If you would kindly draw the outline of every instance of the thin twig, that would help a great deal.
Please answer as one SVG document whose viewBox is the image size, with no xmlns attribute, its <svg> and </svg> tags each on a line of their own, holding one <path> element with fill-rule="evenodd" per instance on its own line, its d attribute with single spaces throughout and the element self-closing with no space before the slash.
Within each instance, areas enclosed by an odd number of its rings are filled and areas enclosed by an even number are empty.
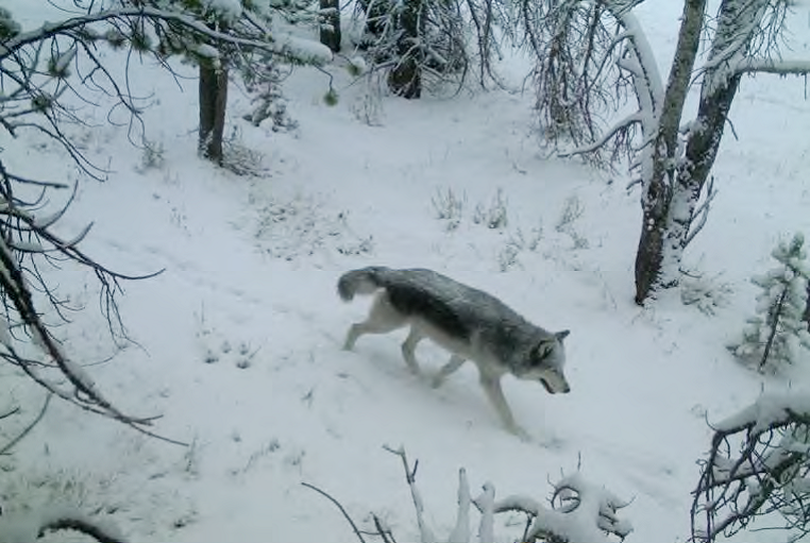
<svg viewBox="0 0 810 543">
<path fill-rule="evenodd" d="M 302 485 L 315 491 L 322 495 L 332 502 L 340 511 L 351 526 L 361 543 L 366 543 L 361 532 L 351 517 L 339 501 L 326 492 L 315 486 L 305 482 L 301 482 Z"/>
<path fill-rule="evenodd" d="M 14 438 L 2 448 L 0 448 L 0 456 L 4 455 L 18 443 L 41 421 L 45 414 L 53 394 L 48 393 L 40 411 L 33 421 L 27 426 Z"/>
</svg>

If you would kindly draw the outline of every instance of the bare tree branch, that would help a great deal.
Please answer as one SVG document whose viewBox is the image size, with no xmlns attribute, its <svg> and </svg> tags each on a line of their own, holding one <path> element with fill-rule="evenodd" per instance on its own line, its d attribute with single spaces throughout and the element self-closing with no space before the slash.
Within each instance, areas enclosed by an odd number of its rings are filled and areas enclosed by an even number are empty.
<svg viewBox="0 0 810 543">
<path fill-rule="evenodd" d="M 736 73 L 743 74 L 766 73 L 780 75 L 804 75 L 810 73 L 810 61 L 802 60 L 783 60 L 750 58 L 747 57 L 735 64 L 734 69 Z"/>
<path fill-rule="evenodd" d="M 695 541 L 711 543 L 721 535 L 730 537 L 747 527 L 758 518 L 773 514 L 780 515 L 784 521 L 783 529 L 796 531 L 800 536 L 810 533 L 810 415 L 797 410 L 792 405 L 804 405 L 804 398 L 787 395 L 784 399 L 765 397 L 716 429 L 707 458 L 701 462 L 701 474 L 695 490 L 691 510 L 692 537 Z"/>
<path fill-rule="evenodd" d="M 41 421 L 45 414 L 49 405 L 52 396 L 51 394 L 47 394 L 43 405 L 38 414 L 20 433 L 7 443 L 0 449 L 0 456 L 6 454 L 18 443 Z"/>
<path fill-rule="evenodd" d="M 421 543 L 435 543 L 436 539 L 432 531 L 428 526 L 424 518 L 424 505 L 420 494 L 415 484 L 415 477 L 418 466 L 418 460 L 414 465 L 413 470 L 410 468 L 404 448 L 401 445 L 397 450 L 387 445 L 382 447 L 387 451 L 400 457 L 406 477 L 406 480 L 410 489 L 412 499 L 416 513 Z"/>
<path fill-rule="evenodd" d="M 351 517 L 339 501 L 326 492 L 315 486 L 305 482 L 301 482 L 302 485 L 315 491 L 322 495 L 332 502 L 340 511 L 344 517 L 348 521 L 361 543 L 366 543 L 361 532 Z"/>
</svg>

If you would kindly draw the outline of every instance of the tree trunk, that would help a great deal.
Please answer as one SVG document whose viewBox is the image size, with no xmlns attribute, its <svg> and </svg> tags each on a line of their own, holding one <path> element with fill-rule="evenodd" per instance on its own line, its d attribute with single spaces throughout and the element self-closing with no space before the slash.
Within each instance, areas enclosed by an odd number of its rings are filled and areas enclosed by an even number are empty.
<svg viewBox="0 0 810 543">
<path fill-rule="evenodd" d="M 658 123 L 658 132 L 655 137 L 653 155 L 653 170 L 642 195 L 643 223 L 635 264 L 636 303 L 642 304 L 651 293 L 660 288 L 666 288 L 678 282 L 678 263 L 665 260 L 666 248 L 679 241 L 672 239 L 671 224 L 673 189 L 678 152 L 678 137 L 682 113 L 692 74 L 697 53 L 706 4 L 706 0 L 686 0 L 684 8 L 675 57 L 670 73 Z"/>
<path fill-rule="evenodd" d="M 636 265 L 636 302 L 640 304 L 656 289 L 676 286 L 677 274 L 690 233 L 695 210 L 704 186 L 716 158 L 730 109 L 740 83 L 741 74 L 729 66 L 737 60 L 748 56 L 751 43 L 759 30 L 770 0 L 722 0 L 717 19 L 717 26 L 703 76 L 697 117 L 692 130 L 688 133 L 684 156 L 677 161 L 675 176 L 665 203 L 651 209 L 651 213 L 644 211 L 644 225 Z"/>
<path fill-rule="evenodd" d="M 806 296 L 805 307 L 802 319 L 806 324 L 809 332 L 810 330 L 810 281 L 808 281 L 806 292 Z"/>
<path fill-rule="evenodd" d="M 202 156 L 218 164 L 222 164 L 223 158 L 223 139 L 227 101 L 228 71 L 223 61 L 221 66 L 216 67 L 209 62 L 201 62 L 199 66 L 199 117 L 198 150 Z"/>
<path fill-rule="evenodd" d="M 419 43 L 424 27 L 424 22 L 422 16 L 423 0 L 404 0 L 403 5 L 396 19 L 397 27 L 400 32 L 397 42 L 397 50 L 398 62 L 389 74 L 388 79 L 389 88 L 394 94 L 409 99 L 417 99 L 421 97 L 422 84 L 421 73 L 423 61 L 423 51 Z"/>
<path fill-rule="evenodd" d="M 340 5 L 339 0 L 320 0 L 320 7 L 323 19 L 320 26 L 320 42 L 329 48 L 332 52 L 336 53 L 340 51 L 342 38 L 340 24 Z"/>
</svg>

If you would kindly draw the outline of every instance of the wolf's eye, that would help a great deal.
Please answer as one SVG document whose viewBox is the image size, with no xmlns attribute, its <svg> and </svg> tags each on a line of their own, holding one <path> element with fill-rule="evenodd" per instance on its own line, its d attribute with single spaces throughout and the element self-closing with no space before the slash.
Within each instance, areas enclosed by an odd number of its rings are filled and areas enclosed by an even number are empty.
<svg viewBox="0 0 810 543">
<path fill-rule="evenodd" d="M 548 342 L 543 342 L 538 345 L 535 350 L 535 356 L 537 360 L 542 360 L 549 356 L 552 350 L 552 346 L 547 343 Z"/>
</svg>

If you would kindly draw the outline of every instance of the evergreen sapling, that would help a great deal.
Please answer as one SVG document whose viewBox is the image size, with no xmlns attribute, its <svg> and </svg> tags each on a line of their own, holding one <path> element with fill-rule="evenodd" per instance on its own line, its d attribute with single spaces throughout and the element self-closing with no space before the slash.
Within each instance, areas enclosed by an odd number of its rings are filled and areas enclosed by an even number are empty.
<svg viewBox="0 0 810 543">
<path fill-rule="evenodd" d="M 752 277 L 752 282 L 763 289 L 756 299 L 756 315 L 748 320 L 741 340 L 728 348 L 741 360 L 747 364 L 754 365 L 762 372 L 766 370 L 775 373 L 786 364 L 793 364 L 799 361 L 805 349 L 810 349 L 810 333 L 803 319 L 808 300 L 808 282 L 810 271 L 805 260 L 804 239 L 803 234 L 797 233 L 789 243 L 782 242 L 770 253 L 781 265 L 762 275 Z"/>
</svg>

